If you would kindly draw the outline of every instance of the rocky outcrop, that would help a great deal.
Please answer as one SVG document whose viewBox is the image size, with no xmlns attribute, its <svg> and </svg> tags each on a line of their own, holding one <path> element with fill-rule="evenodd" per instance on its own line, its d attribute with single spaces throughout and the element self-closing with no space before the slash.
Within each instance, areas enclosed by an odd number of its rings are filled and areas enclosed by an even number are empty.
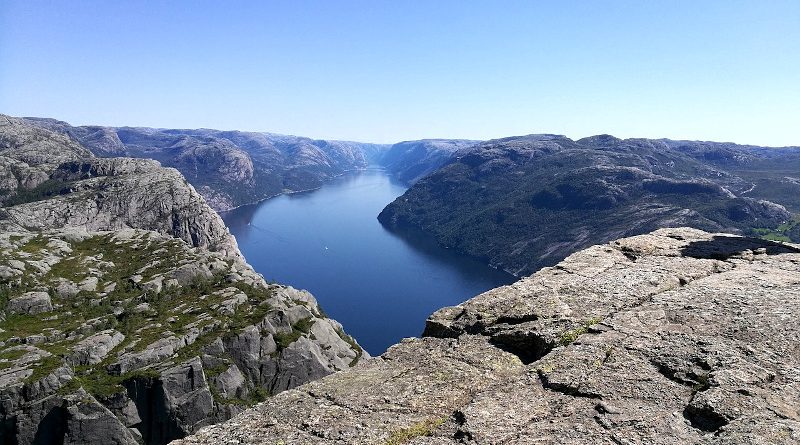
<svg viewBox="0 0 800 445">
<path fill-rule="evenodd" d="M 238 247 L 222 221 L 176 170 L 162 168 L 154 161 L 123 158 L 108 159 L 90 159 L 64 163 L 51 173 L 50 180 L 63 184 L 64 191 L 43 200 L 22 203 L 4 208 L 5 219 L 20 227 L 30 230 L 40 230 L 65 227 L 81 227 L 90 231 L 113 230 L 127 228 L 138 228 L 151 230 L 177 237 L 194 246 L 238 255 Z"/>
<path fill-rule="evenodd" d="M 240 255 L 234 239 L 218 216 L 176 170 L 163 168 L 155 161 L 124 158 L 103 159 L 94 158 L 92 154 L 64 136 L 35 126 L 24 120 L 0 115 L 0 123 L 7 122 L 0 129 L 3 147 L 0 151 L 0 164 L 6 163 L 12 171 L 26 171 L 34 167 L 39 179 L 30 183 L 24 181 L 8 182 L 7 188 L 0 190 L 0 203 L 4 204 L 0 212 L 0 228 L 7 230 L 41 230 L 68 227 L 80 227 L 90 231 L 113 230 L 125 228 L 134 228 L 152 230 L 182 239 L 193 246 L 222 252 L 235 256 Z"/>
<path fill-rule="evenodd" d="M 0 435 L 20 444 L 40 443 L 38 437 L 48 433 L 49 443 L 163 443 L 227 418 L 247 407 L 282 391 L 355 365 L 365 354 L 338 323 L 325 317 L 313 297 L 306 292 L 267 283 L 239 258 L 188 246 L 184 241 L 153 232 L 129 229 L 111 232 L 89 232 L 75 228 L 34 232 L 0 233 L 0 264 L 10 264 L 8 276 L 0 285 Z M 76 292 L 58 293 L 59 285 L 89 282 Z"/>
<path fill-rule="evenodd" d="M 89 151 L 65 136 L 56 134 L 29 124 L 21 120 L 0 114 L 0 204 L 13 198 L 21 192 L 38 188 L 49 179 L 49 174 L 59 165 L 64 162 L 77 160 L 92 156 Z"/>
<path fill-rule="evenodd" d="M 605 135 L 575 141 L 559 135 L 531 135 L 488 141 L 457 151 L 448 163 L 419 181 L 382 211 L 378 218 L 387 228 L 400 230 L 417 229 L 432 235 L 441 245 L 482 259 L 517 276 L 527 275 L 544 266 L 551 266 L 577 250 L 622 237 L 645 233 L 664 227 L 690 226 L 704 230 L 767 236 L 791 241 L 792 227 L 783 225 L 792 220 L 792 212 L 800 212 L 800 186 L 784 178 L 787 166 L 800 165 L 800 149 L 770 149 L 710 143 L 696 143 L 696 151 L 688 150 L 692 143 L 641 139 L 622 140 Z M 723 148 L 740 156 L 716 156 Z"/>
<path fill-rule="evenodd" d="M 39 291 L 40 292 L 27 292 L 19 296 L 13 297 L 8 300 L 6 307 L 6 311 L 10 314 L 24 314 L 33 315 L 51 311 L 52 309 L 52 303 L 48 293 Z"/>
<path fill-rule="evenodd" d="M 800 311 L 800 247 L 691 229 L 664 229 L 591 247 L 514 284 L 492 290 L 458 306 L 439 310 L 428 319 L 424 338 L 403 340 L 378 358 L 362 361 L 357 367 L 287 391 L 225 423 L 203 429 L 176 444 L 249 443 L 322 444 L 344 443 L 423 444 L 581 444 L 585 443 L 646 444 L 792 444 L 800 442 L 800 357 L 797 345 L 800 329 L 792 316 Z"/>
<path fill-rule="evenodd" d="M 401 142 L 394 145 L 311 139 L 303 137 L 265 133 L 237 131 L 137 128 L 130 127 L 72 126 L 65 122 L 43 118 L 25 118 L 28 123 L 63 134 L 88 148 L 96 155 L 102 157 L 130 157 L 155 159 L 163 165 L 178 169 L 215 210 L 224 211 L 283 193 L 317 188 L 325 181 L 346 172 L 365 168 L 370 165 L 380 165 L 403 182 L 412 183 L 441 167 L 459 150 L 476 145 L 479 141 L 442 139 L 431 139 Z"/>
</svg>

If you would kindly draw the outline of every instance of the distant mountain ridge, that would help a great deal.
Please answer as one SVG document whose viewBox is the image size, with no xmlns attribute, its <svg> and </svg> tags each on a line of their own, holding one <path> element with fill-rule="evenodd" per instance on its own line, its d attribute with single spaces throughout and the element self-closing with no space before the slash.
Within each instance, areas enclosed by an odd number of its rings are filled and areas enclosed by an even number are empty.
<svg viewBox="0 0 800 445">
<path fill-rule="evenodd" d="M 223 211 L 283 193 L 317 188 L 332 177 L 375 164 L 383 167 L 391 174 L 414 187 L 389 206 L 378 217 L 387 227 L 408 226 L 433 234 L 441 244 L 484 259 L 515 274 L 526 274 L 591 244 L 671 226 L 688 225 L 710 231 L 722 230 L 789 241 L 800 239 L 800 223 L 790 215 L 800 212 L 800 147 L 771 148 L 730 143 L 660 139 L 621 139 L 605 134 L 574 140 L 554 134 L 518 136 L 486 141 L 432 139 L 386 144 L 317 140 L 295 136 L 236 131 L 85 126 L 77 127 L 53 119 L 25 118 L 30 123 L 62 133 L 100 157 L 124 156 L 154 159 L 179 170 L 216 211 Z"/>
<path fill-rule="evenodd" d="M 779 235 L 788 239 L 800 239 L 798 225 L 792 223 L 792 212 L 800 212 L 800 147 L 773 149 L 724 143 L 642 139 L 620 139 L 607 135 L 592 136 L 575 141 L 560 135 L 530 135 L 492 140 L 458 150 L 446 164 L 417 183 L 383 210 L 378 219 L 389 227 L 413 227 L 431 234 L 443 245 L 486 260 L 491 264 L 521 276 L 555 263 L 579 249 L 621 237 L 645 233 L 661 227 L 690 226 L 710 231 L 723 231 L 759 235 L 782 230 Z"/>
<path fill-rule="evenodd" d="M 479 144 L 481 141 L 453 139 L 425 139 L 416 141 L 406 141 L 394 144 L 387 150 L 381 153 L 377 159 L 378 163 L 382 165 L 401 180 L 409 183 L 413 183 L 442 166 L 459 150 Z"/>
<path fill-rule="evenodd" d="M 318 188 L 324 181 L 347 171 L 366 168 L 372 157 L 389 146 L 356 142 L 317 140 L 308 138 L 267 133 L 197 129 L 191 130 L 132 127 L 72 126 L 65 122 L 46 118 L 24 118 L 29 122 L 66 135 L 84 146 L 98 156 L 105 157 L 122 156 L 155 159 L 165 166 L 176 168 L 192 183 L 214 209 L 220 211 L 255 202 L 282 193 Z"/>
</svg>

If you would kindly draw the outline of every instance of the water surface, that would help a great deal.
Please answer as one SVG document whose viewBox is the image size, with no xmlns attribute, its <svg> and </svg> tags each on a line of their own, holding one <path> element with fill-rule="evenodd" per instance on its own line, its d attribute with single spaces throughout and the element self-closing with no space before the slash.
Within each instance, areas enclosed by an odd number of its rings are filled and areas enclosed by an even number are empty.
<svg viewBox="0 0 800 445">
<path fill-rule="evenodd" d="M 406 186 L 392 178 L 380 169 L 370 169 L 336 178 L 317 190 L 276 197 L 255 205 L 243 207 L 223 214 L 223 218 L 238 241 L 240 249 L 250 264 L 267 279 L 307 290 L 313 293 L 326 313 L 343 324 L 346 331 L 355 337 L 370 354 L 377 355 L 402 338 L 421 335 L 427 315 L 444 306 L 455 305 L 488 289 L 512 282 L 513 277 L 470 258 L 440 247 L 433 241 L 418 233 L 393 234 L 378 223 L 377 216 L 385 206 L 406 190 Z"/>
</svg>

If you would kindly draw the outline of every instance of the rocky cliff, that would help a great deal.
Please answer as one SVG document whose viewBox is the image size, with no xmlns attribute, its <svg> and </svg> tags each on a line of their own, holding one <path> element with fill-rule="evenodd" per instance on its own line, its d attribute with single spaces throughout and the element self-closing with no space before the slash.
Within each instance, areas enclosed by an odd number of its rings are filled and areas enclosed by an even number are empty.
<svg viewBox="0 0 800 445">
<path fill-rule="evenodd" d="M 0 115 L 0 164 L 3 168 L 0 189 L 0 226 L 5 230 L 36 230 L 66 227 L 82 227 L 88 230 L 113 230 L 123 228 L 135 228 L 152 230 L 182 239 L 192 246 L 223 252 L 235 256 L 240 255 L 234 239 L 218 216 L 176 170 L 163 168 L 155 161 L 124 158 L 104 159 L 96 158 L 86 149 L 64 136 L 32 125 L 24 120 Z"/>
<path fill-rule="evenodd" d="M 510 286 L 494 289 L 455 307 L 443 308 L 428 319 L 424 338 L 403 340 L 378 358 L 362 361 L 357 367 L 287 391 L 225 423 L 205 428 L 175 444 L 258 443 L 307 444 L 640 444 L 800 444 L 800 329 L 793 316 L 800 311 L 800 247 L 757 239 L 707 233 L 692 229 L 663 229 L 647 235 L 634 236 L 583 250 Z"/>
<path fill-rule="evenodd" d="M 440 244 L 483 259 L 518 276 L 529 274 L 543 266 L 552 265 L 569 254 L 587 246 L 664 227 L 691 226 L 705 230 L 764 235 L 787 240 L 800 235 L 790 212 L 800 212 L 800 184 L 789 170 L 800 165 L 800 148 L 770 149 L 723 144 L 637 139 L 622 140 L 605 135 L 574 141 L 558 135 L 532 135 L 495 140 L 459 150 L 447 164 L 419 181 L 380 213 L 379 220 L 390 228 L 416 228 L 433 235 Z"/>
<path fill-rule="evenodd" d="M 322 140 L 266 133 L 201 129 L 189 130 L 130 127 L 72 126 L 56 119 L 26 118 L 27 122 L 62 134 L 90 149 L 95 155 L 103 157 L 117 157 L 121 156 L 153 159 L 165 166 L 176 168 L 189 180 L 215 210 L 225 210 L 251 203 L 282 193 L 317 188 L 326 180 L 348 171 L 364 168 L 388 146 L 355 142 Z"/>
<path fill-rule="evenodd" d="M 155 161 L 123 158 L 99 159 L 67 137 L 31 125 L 23 120 L 0 116 L 0 204 L 0 444 L 71 443 L 163 444 L 211 423 L 225 420 L 246 407 L 289 388 L 355 365 L 365 354 L 336 321 L 328 319 L 309 293 L 267 283 L 243 261 L 235 242 L 216 213 L 176 170 L 163 168 Z"/>
</svg>

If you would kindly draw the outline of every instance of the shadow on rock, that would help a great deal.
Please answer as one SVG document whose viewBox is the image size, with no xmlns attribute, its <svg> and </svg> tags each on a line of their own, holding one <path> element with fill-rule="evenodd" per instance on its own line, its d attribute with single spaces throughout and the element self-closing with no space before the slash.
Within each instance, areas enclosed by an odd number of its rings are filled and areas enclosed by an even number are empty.
<svg viewBox="0 0 800 445">
<path fill-rule="evenodd" d="M 751 254 L 761 254 L 774 255 L 790 253 L 800 253 L 800 249 L 793 246 L 756 238 L 747 238 L 728 236 L 715 236 L 710 240 L 692 242 L 681 250 L 683 256 L 696 258 L 726 260 L 732 257 L 742 257 Z"/>
</svg>

